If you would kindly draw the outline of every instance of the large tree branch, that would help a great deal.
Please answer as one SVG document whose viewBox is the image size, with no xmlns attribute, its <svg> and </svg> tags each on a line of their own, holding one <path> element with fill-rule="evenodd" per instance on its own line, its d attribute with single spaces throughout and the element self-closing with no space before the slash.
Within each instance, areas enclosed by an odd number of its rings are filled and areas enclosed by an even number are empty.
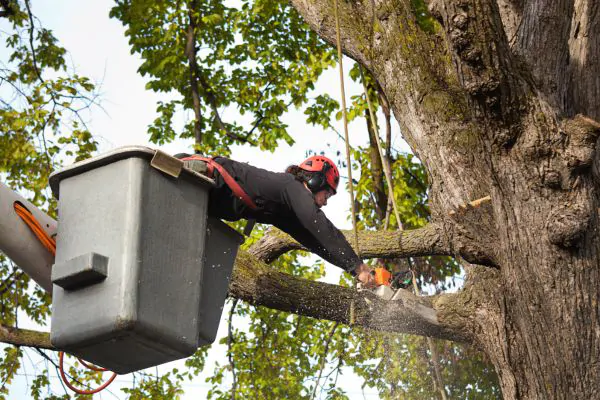
<svg viewBox="0 0 600 400">
<path fill-rule="evenodd" d="M 359 248 L 357 252 L 362 258 L 387 258 L 410 257 L 430 255 L 452 255 L 451 250 L 444 242 L 441 235 L 441 226 L 434 224 L 430 224 L 422 228 L 405 231 L 362 231 L 358 232 L 359 242 Z M 266 263 L 270 263 L 282 254 L 292 250 L 307 250 L 290 236 L 275 228 L 270 228 L 267 233 L 249 249 L 250 253 Z M 350 244 L 354 242 L 352 231 L 342 231 Z"/>
<path fill-rule="evenodd" d="M 375 330 L 415 334 L 469 343 L 471 337 L 466 325 L 454 317 L 444 317 L 429 303 L 427 298 L 417 297 L 406 291 L 401 292 L 400 300 L 385 301 L 368 291 L 361 291 L 316 281 L 310 281 L 289 275 L 270 268 L 247 252 L 241 251 L 236 260 L 234 274 L 229 290 L 230 295 L 253 304 L 316 318 L 334 321 Z M 444 295 L 443 305 L 453 303 L 452 298 L 458 295 Z M 441 323 L 442 318 L 453 323 Z"/>
<path fill-rule="evenodd" d="M 50 338 L 49 333 L 17 328 L 0 325 L 0 342 L 11 344 L 17 346 L 21 346 L 36 347 L 36 348 L 53 350 L 55 349 L 50 342 Z"/>
<path fill-rule="evenodd" d="M 421 228 L 402 231 L 362 231 L 358 232 L 359 242 L 359 249 L 355 249 L 361 258 L 400 258 L 439 255 L 449 255 L 464 258 L 472 262 L 492 266 L 496 266 L 493 261 L 494 255 L 491 249 L 486 247 L 479 237 L 491 237 L 491 233 L 482 231 L 470 232 L 461 228 L 461 224 L 457 224 L 451 229 L 446 229 L 440 224 L 431 223 Z M 247 251 L 265 263 L 270 263 L 284 253 L 294 250 L 308 250 L 290 236 L 275 228 L 270 228 L 267 233 Z M 462 212 L 455 216 L 456 220 L 462 221 L 467 217 L 478 219 L 488 217 L 487 210 L 475 210 L 471 208 L 466 212 Z M 349 243 L 354 243 L 352 231 L 342 231 Z"/>
<path fill-rule="evenodd" d="M 402 291 L 398 300 L 385 301 L 368 291 L 361 291 L 336 285 L 302 279 L 275 270 L 245 251 L 240 251 L 236 260 L 234 272 L 229 290 L 231 296 L 248 302 L 252 304 L 320 319 L 324 319 L 374 330 L 415 334 L 456 341 L 471 342 L 470 326 L 465 322 L 469 312 L 462 308 L 464 301 L 461 294 L 448 294 L 431 298 L 415 296 L 407 291 Z M 0 342 L 21 346 L 27 346 L 53 350 L 48 333 L 0 326 Z M 461 307 L 452 306 L 459 303 Z"/>
<path fill-rule="evenodd" d="M 336 285 L 302 279 L 274 270 L 247 252 L 240 251 L 236 260 L 234 272 L 229 291 L 230 296 L 246 301 L 252 304 L 320 319 L 324 319 L 374 330 L 422 335 L 442 339 L 464 342 L 471 342 L 471 336 L 469 320 L 470 312 L 462 307 L 464 294 L 447 294 L 431 298 L 415 296 L 407 291 L 402 291 L 398 300 L 385 301 L 368 291 L 361 291 Z M 0 342 L 16 345 L 55 350 L 51 344 L 48 333 L 0 326 Z"/>
<path fill-rule="evenodd" d="M 397 301 L 384 301 L 370 292 L 302 279 L 275 270 L 265 264 L 287 251 L 301 248 L 299 244 L 282 232 L 273 228 L 268 234 L 248 251 L 240 250 L 236 259 L 229 294 L 233 297 L 247 301 L 253 304 L 321 319 L 325 319 L 350 325 L 361 326 L 369 329 L 416 334 L 451 340 L 467 342 L 471 340 L 474 306 L 468 291 L 458 294 L 448 294 L 429 298 L 417 297 L 408 292 L 402 291 Z M 430 224 L 422 228 L 400 232 L 361 232 L 359 236 L 360 254 L 364 258 L 383 257 L 404 257 L 426 255 L 452 255 L 452 248 L 444 238 L 449 236 L 440 225 Z M 47 333 L 0 327 L 0 341 L 16 345 L 52 349 Z"/>
<path fill-rule="evenodd" d="M 302 279 L 275 270 L 265 264 L 287 251 L 303 248 L 283 232 L 274 229 L 248 251 L 240 251 L 236 260 L 229 292 L 231 296 L 254 304 L 307 316 L 376 330 L 416 334 L 451 340 L 470 342 L 470 330 L 465 322 L 470 312 L 458 313 L 450 305 L 460 302 L 461 295 L 444 295 L 432 298 L 416 297 L 409 292 L 402 292 L 399 301 L 384 301 L 370 292 Z M 363 232 L 359 233 L 360 253 L 364 258 L 381 257 L 402 257 L 437 254 L 448 254 L 449 248 L 443 246 L 439 226 L 432 224 L 423 228 L 405 232 Z M 12 344 L 52 349 L 47 333 L 8 328 L 1 328 L 0 341 Z M 440 306 L 433 306 L 431 300 Z"/>
</svg>

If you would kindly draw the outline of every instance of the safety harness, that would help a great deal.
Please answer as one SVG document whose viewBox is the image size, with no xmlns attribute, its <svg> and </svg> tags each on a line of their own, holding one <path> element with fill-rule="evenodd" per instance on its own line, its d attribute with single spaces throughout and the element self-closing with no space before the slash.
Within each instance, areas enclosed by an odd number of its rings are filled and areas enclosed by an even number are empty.
<svg viewBox="0 0 600 400">
<path fill-rule="evenodd" d="M 253 210 L 258 210 L 258 208 L 251 198 L 230 174 L 226 170 L 223 166 L 218 163 L 212 158 L 199 156 L 200 155 L 192 155 L 192 156 L 181 158 L 182 161 L 197 160 L 204 161 L 207 165 L 209 177 L 213 177 L 215 168 L 223 178 L 225 183 L 231 190 L 234 195 L 244 202 L 244 204 Z"/>
<path fill-rule="evenodd" d="M 223 166 L 218 163 L 212 158 L 199 156 L 199 155 L 188 156 L 180 159 L 183 161 L 198 160 L 205 162 L 208 170 L 207 175 L 212 178 L 214 175 L 215 168 L 223 178 L 226 184 L 235 196 L 239 198 L 244 204 L 252 210 L 258 210 L 258 208 L 251 198 L 237 182 L 227 171 Z M 246 236 L 250 236 L 256 221 L 254 218 L 249 218 L 242 233 Z"/>
</svg>

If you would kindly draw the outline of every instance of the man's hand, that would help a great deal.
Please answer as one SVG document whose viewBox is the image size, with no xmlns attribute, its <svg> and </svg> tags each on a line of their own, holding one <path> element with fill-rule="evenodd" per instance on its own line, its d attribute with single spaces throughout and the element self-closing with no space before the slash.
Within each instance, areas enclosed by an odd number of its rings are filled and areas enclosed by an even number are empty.
<svg viewBox="0 0 600 400">
<path fill-rule="evenodd" d="M 372 274 L 373 269 L 368 265 L 363 263 L 355 269 L 356 274 L 356 278 L 362 285 L 365 289 L 370 289 L 375 287 L 375 279 L 373 273 Z"/>
</svg>

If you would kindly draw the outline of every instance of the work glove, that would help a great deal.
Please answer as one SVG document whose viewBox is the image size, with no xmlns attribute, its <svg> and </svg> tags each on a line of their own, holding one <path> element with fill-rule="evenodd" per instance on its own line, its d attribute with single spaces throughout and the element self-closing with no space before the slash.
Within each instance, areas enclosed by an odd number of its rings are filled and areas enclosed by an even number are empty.
<svg viewBox="0 0 600 400">
<path fill-rule="evenodd" d="M 184 167 L 198 173 L 203 175 L 207 175 L 208 173 L 208 169 L 207 164 L 205 161 L 199 160 L 185 160 L 184 163 Z"/>
<path fill-rule="evenodd" d="M 374 277 L 373 272 L 373 268 L 368 265 L 363 263 L 363 264 L 359 265 L 355 270 L 356 275 L 355 276 L 358 282 L 360 282 L 363 288 L 368 289 L 374 288 L 376 286 Z"/>
</svg>

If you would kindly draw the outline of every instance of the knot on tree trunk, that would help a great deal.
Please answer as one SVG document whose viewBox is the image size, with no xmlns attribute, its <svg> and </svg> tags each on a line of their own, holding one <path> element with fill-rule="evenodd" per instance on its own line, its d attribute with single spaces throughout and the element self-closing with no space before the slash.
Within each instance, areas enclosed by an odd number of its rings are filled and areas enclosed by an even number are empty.
<svg viewBox="0 0 600 400">
<path fill-rule="evenodd" d="M 549 168 L 544 172 L 543 179 L 543 184 L 548 187 L 554 189 L 560 189 L 562 184 L 562 179 L 561 175 L 559 171 L 551 168 Z"/>
<path fill-rule="evenodd" d="M 600 124 L 593 120 L 582 115 L 578 115 L 571 119 L 563 121 L 562 128 L 567 136 L 568 143 L 565 156 L 567 167 L 573 174 L 582 174 L 589 170 L 593 163 L 596 156 L 597 142 L 600 135 Z"/>
<path fill-rule="evenodd" d="M 576 203 L 566 203 L 554 209 L 549 213 L 546 224 L 546 228 L 549 241 L 553 244 L 565 248 L 575 247 L 580 241 L 584 234 L 587 230 L 591 220 L 590 210 L 584 205 Z"/>
<path fill-rule="evenodd" d="M 481 49 L 477 48 L 474 33 L 469 31 L 470 20 L 467 13 L 460 12 L 451 16 L 449 20 L 450 24 L 450 28 L 448 37 L 453 45 L 457 55 L 471 67 L 477 70 L 483 69 L 484 65 L 482 61 L 482 54 Z"/>
<path fill-rule="evenodd" d="M 492 207 L 490 202 L 485 202 L 475 208 L 468 203 L 449 215 L 452 223 L 447 224 L 446 232 L 449 236 L 447 241 L 452 244 L 455 256 L 459 256 L 471 263 L 495 267 L 498 267 L 494 245 L 498 239 L 493 216 Z"/>
</svg>

